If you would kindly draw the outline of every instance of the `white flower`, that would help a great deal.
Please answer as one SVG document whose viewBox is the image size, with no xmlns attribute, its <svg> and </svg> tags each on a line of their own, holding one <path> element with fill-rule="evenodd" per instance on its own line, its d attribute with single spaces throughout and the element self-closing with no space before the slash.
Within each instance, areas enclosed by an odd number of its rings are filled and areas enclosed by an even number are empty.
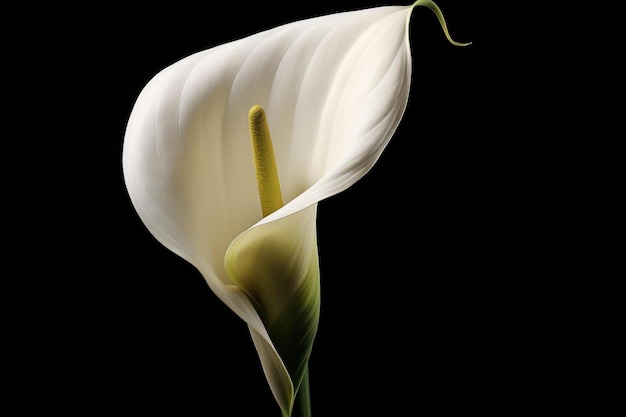
<svg viewBox="0 0 626 417">
<path fill-rule="evenodd" d="M 408 100 L 411 77 L 411 57 L 407 27 L 414 6 L 427 5 L 444 21 L 433 2 L 420 0 L 411 6 L 390 6 L 333 14 L 291 23 L 191 55 L 160 71 L 141 91 L 129 119 L 123 147 L 123 171 L 128 193 L 142 221 L 159 242 L 197 268 L 214 293 L 247 323 L 269 384 L 284 415 L 290 414 L 296 393 L 304 375 L 319 320 L 319 274 L 316 234 L 316 203 L 351 186 L 372 168 L 400 123 Z M 250 140 L 247 111 L 256 104 L 264 108 L 269 122 L 284 205 L 269 215 L 262 214 Z"/>
</svg>

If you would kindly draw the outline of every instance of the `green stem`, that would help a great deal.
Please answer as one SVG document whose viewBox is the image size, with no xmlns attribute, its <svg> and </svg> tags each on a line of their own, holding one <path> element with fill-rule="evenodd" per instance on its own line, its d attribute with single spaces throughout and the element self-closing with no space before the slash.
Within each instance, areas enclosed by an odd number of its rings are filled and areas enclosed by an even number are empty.
<svg viewBox="0 0 626 417">
<path fill-rule="evenodd" d="M 312 415 L 311 411 L 310 388 L 309 378 L 308 363 L 304 372 L 301 384 L 296 396 L 292 413 L 290 417 L 311 417 Z"/>
</svg>

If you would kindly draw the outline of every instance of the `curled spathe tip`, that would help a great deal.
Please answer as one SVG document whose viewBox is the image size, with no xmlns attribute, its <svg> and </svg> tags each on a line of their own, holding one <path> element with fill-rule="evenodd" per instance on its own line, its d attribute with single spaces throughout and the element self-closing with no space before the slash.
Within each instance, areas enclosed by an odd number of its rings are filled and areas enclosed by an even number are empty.
<svg viewBox="0 0 626 417">
<path fill-rule="evenodd" d="M 450 34 L 443 14 L 441 10 L 435 2 L 431 0 L 418 0 L 413 3 L 411 7 L 414 8 L 420 6 L 424 6 L 430 9 L 437 17 L 444 33 L 447 39 L 452 45 L 457 46 L 467 46 L 471 45 L 471 42 L 459 42 L 453 39 Z"/>
</svg>

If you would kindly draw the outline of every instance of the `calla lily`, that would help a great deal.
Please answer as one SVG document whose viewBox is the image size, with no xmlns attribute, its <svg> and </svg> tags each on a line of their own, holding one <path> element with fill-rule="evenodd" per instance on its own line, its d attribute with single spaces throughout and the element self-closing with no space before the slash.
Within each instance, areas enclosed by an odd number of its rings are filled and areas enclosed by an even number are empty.
<svg viewBox="0 0 626 417">
<path fill-rule="evenodd" d="M 441 12 L 433 2 L 420 0 L 410 6 L 388 6 L 328 15 L 294 22 L 188 56 L 159 72 L 141 92 L 131 113 L 125 133 L 122 162 L 125 182 L 131 201 L 144 224 L 159 242 L 197 268 L 213 292 L 247 324 L 266 378 L 284 417 L 291 415 L 300 388 L 308 386 L 307 366 L 318 324 L 320 297 L 319 268 L 316 235 L 317 203 L 350 187 L 372 168 L 400 123 L 408 101 L 411 77 L 411 57 L 407 27 L 413 8 L 424 4 L 435 12 L 449 41 L 456 44 L 448 34 Z M 259 128 L 263 122 L 271 133 L 272 166 L 277 172 L 269 187 L 279 186 L 277 206 L 266 212 L 262 200 L 275 191 L 262 191 L 259 179 L 266 168 L 255 166 L 256 156 L 250 142 L 251 132 Z M 250 108 L 259 109 L 249 120 Z"/>
</svg>

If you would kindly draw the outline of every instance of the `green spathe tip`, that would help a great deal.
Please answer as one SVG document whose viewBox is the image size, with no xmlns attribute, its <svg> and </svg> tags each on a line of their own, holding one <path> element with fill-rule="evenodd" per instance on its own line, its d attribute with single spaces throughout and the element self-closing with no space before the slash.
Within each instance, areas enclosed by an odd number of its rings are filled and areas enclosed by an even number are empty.
<svg viewBox="0 0 626 417">
<path fill-rule="evenodd" d="M 467 46 L 471 45 L 471 42 L 462 43 L 454 40 L 449 33 L 445 19 L 441 10 L 432 0 L 417 0 L 412 6 L 413 8 L 419 6 L 424 6 L 429 8 L 437 17 L 444 33 L 446 37 L 450 43 L 456 46 Z"/>
</svg>

